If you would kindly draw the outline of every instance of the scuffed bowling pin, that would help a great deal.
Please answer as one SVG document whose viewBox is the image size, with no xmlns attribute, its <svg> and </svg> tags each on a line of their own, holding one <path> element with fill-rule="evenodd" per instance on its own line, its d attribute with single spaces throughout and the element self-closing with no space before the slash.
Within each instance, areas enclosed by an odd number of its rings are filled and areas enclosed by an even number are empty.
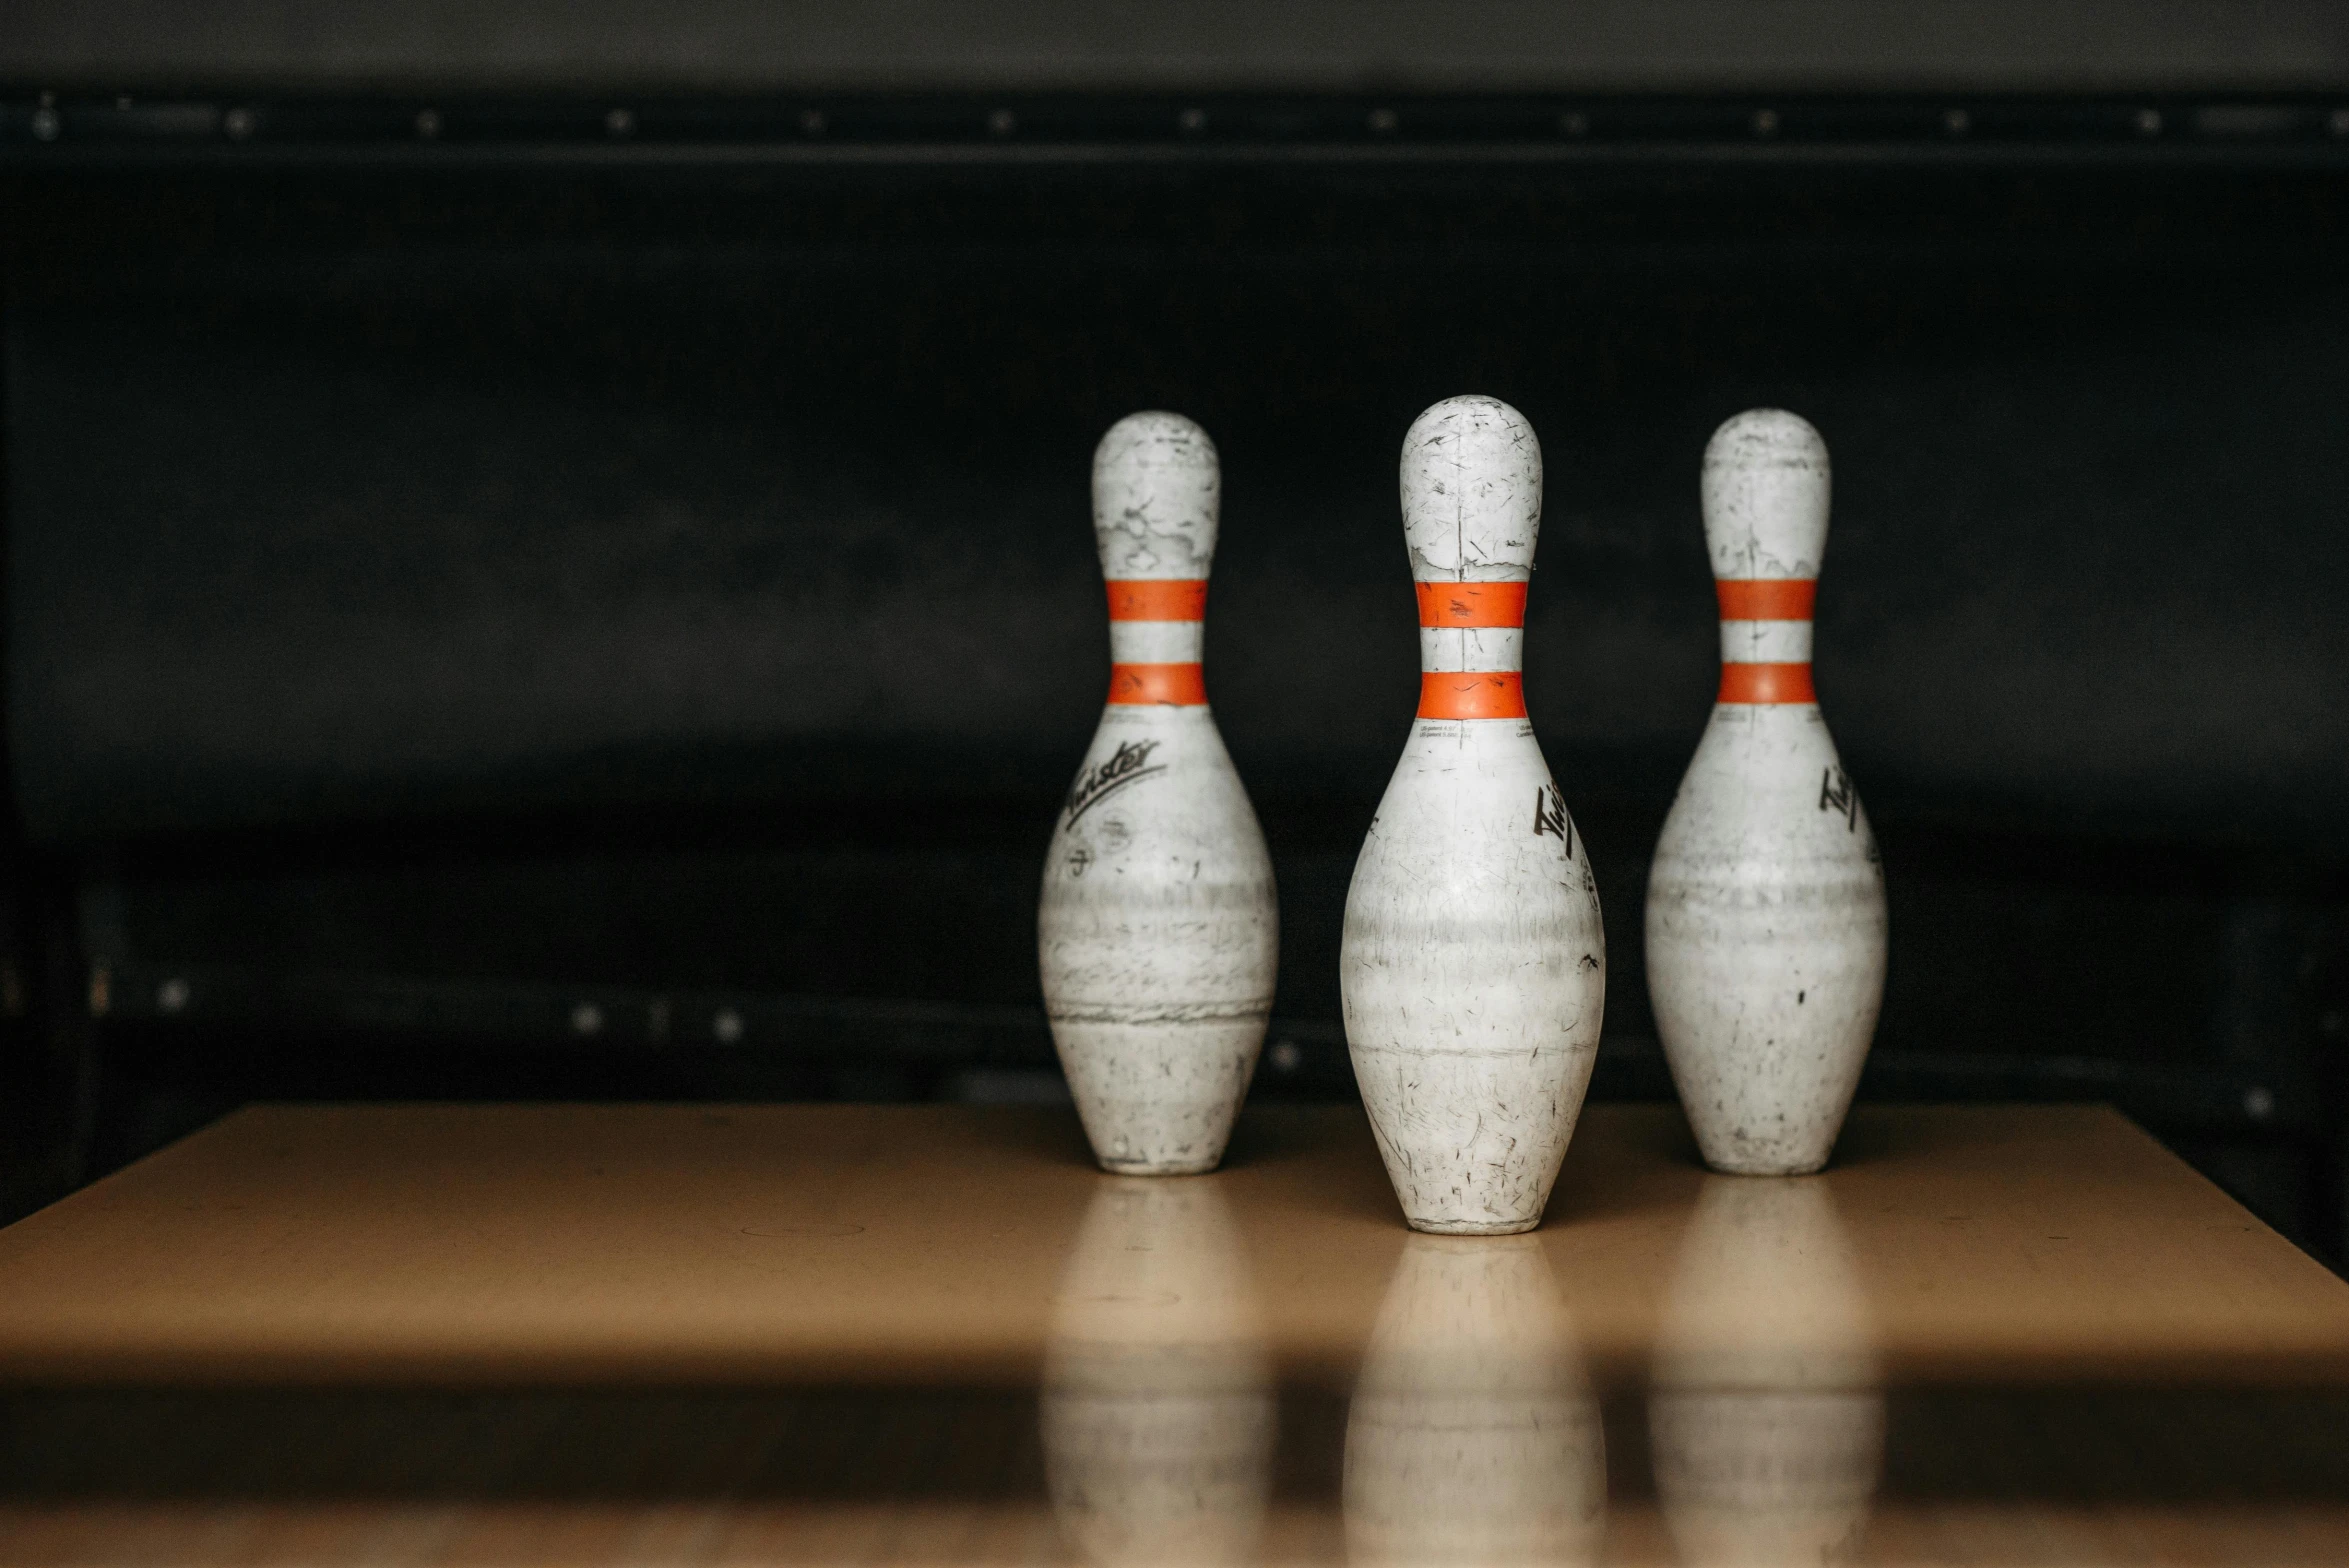
<svg viewBox="0 0 2349 1568">
<path fill-rule="evenodd" d="M 1419 714 L 1360 855 L 1347 900 L 1341 955 L 1342 1002 L 1353 1065 L 1386 1166 L 1412 1228 L 1448 1234 L 1506 1234 L 1538 1226 L 1586 1092 L 1600 1035 L 1605 987 L 1604 938 L 1592 867 L 1528 722 L 1521 684 L 1523 620 L 1541 507 L 1542 467 L 1537 437 L 1518 411 L 1490 397 L 1455 397 L 1426 410 L 1405 437 L 1401 468 L 1402 516 L 1419 598 L 1423 673 Z"/>
<path fill-rule="evenodd" d="M 1218 534 L 1218 455 L 1203 429 L 1177 414 L 1147 411 L 1117 422 L 1097 447 L 1093 477 L 1095 531 L 1109 596 L 1112 668 L 1108 705 L 1055 826 L 1045 868 L 1038 923 L 1042 988 L 1052 1033 L 1084 1127 L 1102 1167 L 1121 1174 L 1183 1174 L 1211 1170 L 1220 1159 L 1251 1078 L 1270 1013 L 1277 962 L 1277 909 L 1272 868 L 1260 827 L 1207 706 L 1201 666 L 1206 581 Z"/>
<path fill-rule="evenodd" d="M 1662 832 L 1653 863 L 1645 913 L 1647 975 L 1661 1043 L 1705 1161 L 1718 1171 L 1754 1175 L 1802 1175 L 1825 1165 L 1849 1107 L 1878 1016 L 1886 969 L 1887 915 L 1880 855 L 1851 779 L 1845 774 L 1814 695 L 1811 673 L 1813 600 L 1828 526 L 1830 475 L 1825 443 L 1805 420 L 1780 410 L 1751 410 L 1724 423 L 1709 442 L 1702 473 L 1703 519 L 1720 601 L 1723 668 L 1719 699 Z"/>
</svg>

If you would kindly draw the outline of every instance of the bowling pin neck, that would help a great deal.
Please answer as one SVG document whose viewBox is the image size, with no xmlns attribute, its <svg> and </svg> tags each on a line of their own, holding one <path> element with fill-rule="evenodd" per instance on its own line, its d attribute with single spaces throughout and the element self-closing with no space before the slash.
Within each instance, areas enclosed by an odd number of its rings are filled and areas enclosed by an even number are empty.
<svg viewBox="0 0 2349 1568">
<path fill-rule="evenodd" d="M 1174 580 L 1112 580 L 1108 584 L 1111 654 L 1110 705 L 1203 706 L 1206 701 L 1203 677 L 1203 619 L 1207 585 L 1204 579 Z"/>
<path fill-rule="evenodd" d="M 1219 466 L 1215 445 L 1198 425 L 1178 414 L 1153 410 L 1124 417 L 1105 434 L 1094 455 L 1093 496 L 1097 547 L 1108 589 L 1112 658 L 1110 706 L 1203 706 L 1206 702 L 1201 664 L 1206 587 L 1219 524 Z"/>
<path fill-rule="evenodd" d="M 1717 701 L 1724 703 L 1771 704 L 1815 702 L 1811 671 L 1816 580 L 1808 578 L 1773 579 L 1723 579 L 1717 582 L 1721 613 L 1722 682 Z"/>
<path fill-rule="evenodd" d="M 1542 468 L 1539 443 L 1524 416 L 1498 399 L 1470 396 L 1449 399 L 1432 406 L 1415 421 L 1404 441 L 1400 473 L 1403 522 L 1417 589 L 1423 676 L 1421 719 L 1522 721 L 1527 715 L 1522 692 L 1522 627 L 1541 508 Z"/>
<path fill-rule="evenodd" d="M 1155 411 L 1128 415 L 1107 432 L 1096 449 L 1092 487 L 1096 539 L 1104 577 L 1110 580 L 1203 581 L 1209 574 L 1219 528 L 1220 478 L 1217 451 L 1204 430 L 1182 415 Z"/>
<path fill-rule="evenodd" d="M 1422 677 L 1421 719 L 1523 719 L 1526 715 L 1522 690 L 1523 626 L 1528 584 L 1520 580 L 1477 582 L 1424 581 L 1418 583 Z"/>
<path fill-rule="evenodd" d="M 1708 549 L 1720 599 L 1723 670 L 1718 700 L 1721 704 L 1804 705 L 1816 702 L 1811 670 L 1813 608 L 1827 530 L 1831 475 L 1826 448 L 1817 431 L 1800 417 L 1782 410 L 1757 409 L 1734 416 L 1716 431 L 1705 452 L 1701 490 Z"/>
</svg>

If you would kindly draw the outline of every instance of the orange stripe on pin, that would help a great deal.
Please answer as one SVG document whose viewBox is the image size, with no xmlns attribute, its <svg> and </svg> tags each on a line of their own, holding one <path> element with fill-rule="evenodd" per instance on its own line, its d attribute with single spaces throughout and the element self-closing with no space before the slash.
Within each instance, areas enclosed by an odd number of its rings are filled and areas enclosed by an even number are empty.
<svg viewBox="0 0 2349 1568">
<path fill-rule="evenodd" d="M 1514 671 L 1484 671 L 1476 672 L 1424 672 L 1418 717 L 1433 719 L 1495 719 L 1526 718 L 1527 712 L 1522 689 L 1522 673 Z"/>
<path fill-rule="evenodd" d="M 1522 581 L 1482 582 L 1423 582 L 1416 582 L 1421 627 L 1506 628 L 1523 627 L 1529 583 Z"/>
<path fill-rule="evenodd" d="M 1203 621 L 1207 586 L 1206 579 L 1176 580 L 1109 580 L 1106 585 L 1111 622 Z"/>
<path fill-rule="evenodd" d="M 1109 705 L 1205 705 L 1207 701 L 1201 663 L 1116 663 L 1112 665 L 1108 700 Z"/>
<path fill-rule="evenodd" d="M 1806 704 L 1816 702 L 1811 663 L 1771 663 L 1727 662 L 1722 665 L 1722 676 L 1717 701 L 1726 704 Z"/>
<path fill-rule="evenodd" d="M 1814 614 L 1817 585 L 1816 579 L 1717 580 L 1720 619 L 1736 621 L 1774 621 L 1811 620 Z"/>
</svg>

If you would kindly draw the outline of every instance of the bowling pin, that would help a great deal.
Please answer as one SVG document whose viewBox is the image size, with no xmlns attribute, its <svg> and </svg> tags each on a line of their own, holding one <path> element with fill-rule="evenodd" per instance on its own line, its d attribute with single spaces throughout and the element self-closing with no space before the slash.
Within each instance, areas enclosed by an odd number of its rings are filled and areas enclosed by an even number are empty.
<svg viewBox="0 0 2349 1568">
<path fill-rule="evenodd" d="M 1455 397 L 1426 410 L 1406 434 L 1401 463 L 1402 518 L 1420 605 L 1422 677 L 1419 713 L 1358 859 L 1346 907 L 1341 950 L 1342 1006 L 1353 1066 L 1387 1170 L 1413 1229 L 1446 1234 L 1509 1234 L 1538 1226 L 1590 1080 L 1600 1033 L 1606 975 L 1600 909 L 1588 855 L 1536 741 L 1522 695 L 1522 625 L 1540 515 L 1542 470 L 1536 434 L 1517 410 L 1489 397 Z"/>
<path fill-rule="evenodd" d="M 1094 527 L 1109 598 L 1112 667 L 1108 705 L 1060 812 L 1046 859 L 1039 913 L 1040 976 L 1051 1031 L 1087 1136 L 1102 1167 L 1117 1174 L 1160 1175 L 1204 1172 L 1218 1164 L 1253 1072 L 1270 1013 L 1277 961 L 1277 910 L 1273 872 L 1261 830 L 1207 705 L 1201 667 L 1206 580 L 1218 536 L 1219 476 L 1216 450 L 1203 429 L 1177 414 L 1145 411 L 1118 421 L 1097 446 L 1093 474 Z"/>
<path fill-rule="evenodd" d="M 1830 472 L 1825 443 L 1806 421 L 1782 410 L 1754 410 L 1729 419 L 1709 441 L 1702 472 L 1703 519 L 1721 607 L 1722 677 L 1718 701 L 1668 817 L 1653 860 L 1645 913 L 1647 974 L 1660 1040 L 1703 1157 L 1717 1171 L 1753 1175 L 1807 1174 L 1826 1164 L 1854 1092 L 1878 1015 L 1886 969 L 1887 917 L 1881 858 L 1852 781 L 1843 769 L 1814 695 L 1811 671 L 1813 601 L 1828 525 Z"/>
</svg>

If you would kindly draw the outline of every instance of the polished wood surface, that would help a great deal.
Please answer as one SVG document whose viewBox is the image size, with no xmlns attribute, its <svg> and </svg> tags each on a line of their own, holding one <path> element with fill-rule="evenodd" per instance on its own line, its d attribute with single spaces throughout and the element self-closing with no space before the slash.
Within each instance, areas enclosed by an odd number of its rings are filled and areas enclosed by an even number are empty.
<svg viewBox="0 0 2349 1568">
<path fill-rule="evenodd" d="M 719 1384 L 1028 1382 L 1042 1358 L 1054 1292 L 1089 1204 L 1105 1185 L 1065 1110 L 962 1107 L 330 1106 L 250 1108 L 0 1232 L 0 1382 L 35 1383 Z M 2204 1377 L 2289 1383 L 2349 1377 L 2349 1289 L 2113 1112 L 2089 1107 L 1859 1108 L 1822 1185 L 1852 1256 L 1886 1374 L 1896 1379 Z M 1252 1110 L 1212 1185 L 1241 1239 L 1271 1356 L 1288 1377 L 1350 1377 L 1407 1235 L 1358 1111 Z M 1725 1179 L 1703 1173 L 1673 1108 L 1593 1106 L 1578 1132 L 1539 1237 L 1590 1362 L 1603 1376 L 1643 1369 L 1692 1205 Z"/>
<path fill-rule="evenodd" d="M 0 1562 L 11 1564 L 1079 1564 L 1088 1559 L 1053 1504 L 1033 1397 L 866 1390 L 847 1394 L 70 1395 L 13 1400 L 0 1434 Z M 2349 1560 L 2349 1401 L 2277 1394 L 2028 1394 L 1990 1390 L 1893 1398 L 1885 1470 L 1855 1540 L 1829 1562 L 2080 1566 L 2084 1564 L 2336 1565 Z M 1342 1395 L 1284 1402 L 1276 1476 L 1249 1557 L 1266 1563 L 1337 1564 L 1371 1557 L 1349 1549 L 1343 1469 L 1347 1412 Z M 1606 1414 L 1610 1497 L 1587 1563 L 1659 1566 L 1684 1561 L 1647 1470 L 1637 1401 L 1613 1401 Z M 1124 1562 L 1181 1562 L 1181 1555 L 1134 1552 Z"/>
<path fill-rule="evenodd" d="M 1862 1109 L 1827 1175 L 1776 1182 L 1706 1176 L 1670 1108 L 1593 1108 L 1542 1230 L 1528 1239 L 1407 1237 L 1359 1114 L 1343 1109 L 1251 1112 L 1226 1170 L 1207 1178 L 1102 1178 L 1065 1111 L 943 1108 L 326 1107 L 252 1109 L 0 1233 L 0 1564 L 524 1564 L 1700 1562 L 2315 1564 L 2349 1562 L 2349 1290 L 2111 1112 L 2082 1108 Z"/>
</svg>

